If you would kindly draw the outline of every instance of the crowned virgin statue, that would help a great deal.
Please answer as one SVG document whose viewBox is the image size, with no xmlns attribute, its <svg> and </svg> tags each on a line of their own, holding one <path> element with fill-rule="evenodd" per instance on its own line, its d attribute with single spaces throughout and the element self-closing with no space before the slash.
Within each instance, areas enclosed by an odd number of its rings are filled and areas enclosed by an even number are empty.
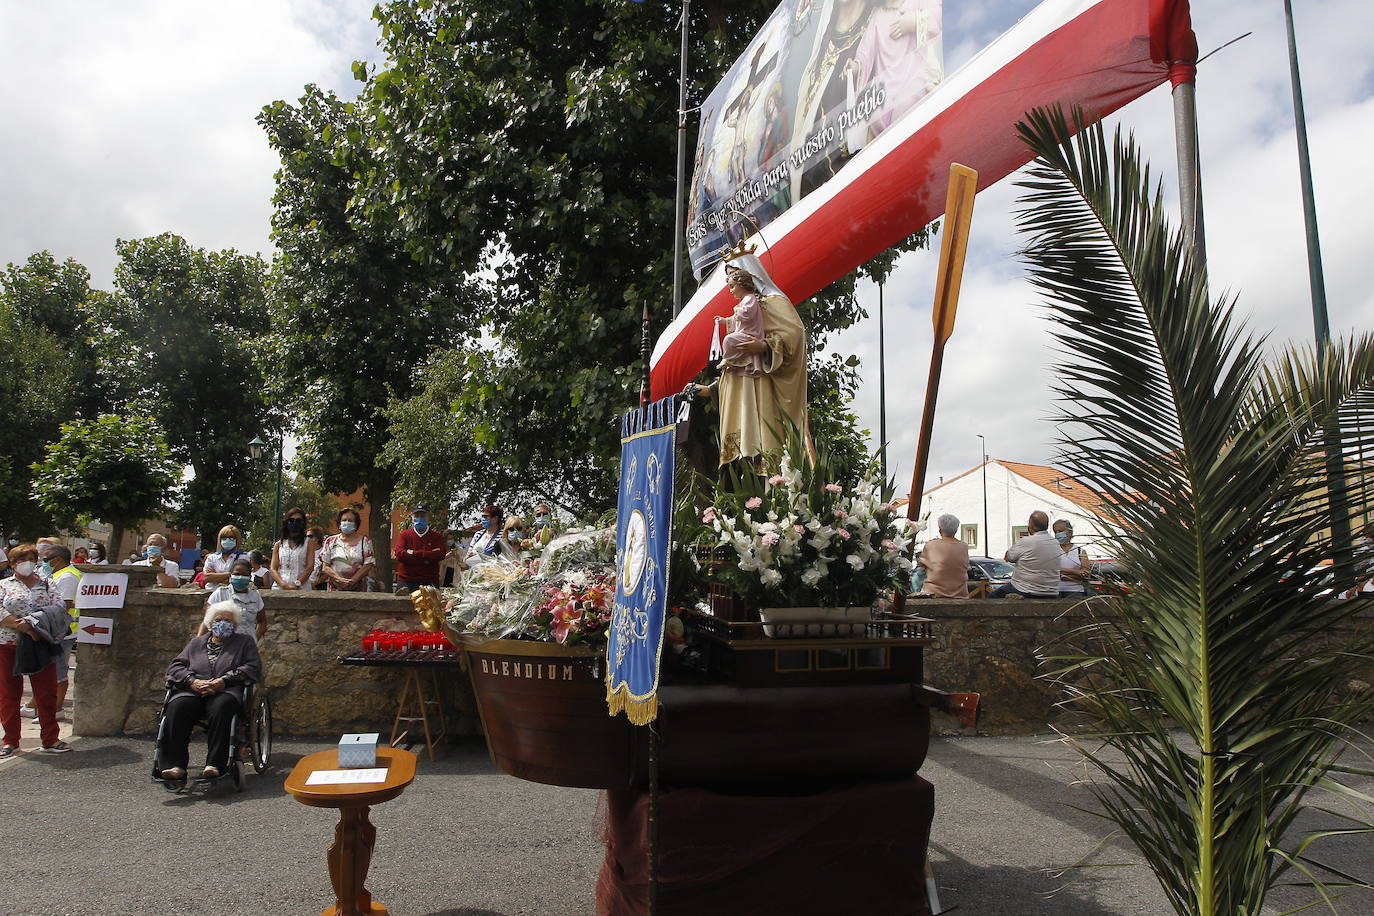
<svg viewBox="0 0 1374 916">
<path fill-rule="evenodd" d="M 719 409 L 719 463 L 722 467 L 739 459 L 747 459 L 758 473 L 766 473 L 767 456 L 780 455 L 792 426 L 802 431 L 808 450 L 812 452 L 807 411 L 807 334 L 793 304 L 772 281 L 751 247 L 741 244 L 722 253 L 726 283 L 738 302 L 720 364 L 721 374 L 714 386 L 696 386 L 699 393 L 710 396 L 714 387 Z"/>
</svg>

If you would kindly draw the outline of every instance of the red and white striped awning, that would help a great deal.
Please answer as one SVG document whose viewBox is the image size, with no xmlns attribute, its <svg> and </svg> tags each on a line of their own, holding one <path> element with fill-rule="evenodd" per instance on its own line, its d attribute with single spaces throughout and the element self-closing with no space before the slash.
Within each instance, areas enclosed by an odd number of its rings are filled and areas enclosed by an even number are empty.
<svg viewBox="0 0 1374 916">
<path fill-rule="evenodd" d="M 774 282 L 795 302 L 800 302 L 942 215 L 950 164 L 957 161 L 978 171 L 980 190 L 1004 178 L 1032 158 L 1013 130 L 1028 110 L 1046 105 L 1081 106 L 1091 118 L 1100 119 L 1170 78 L 1170 56 L 1190 64 L 1197 57 L 1186 0 L 1047 0 L 962 67 L 917 106 L 857 154 L 835 177 L 794 205 L 765 228 L 758 254 Z M 654 399 L 682 390 L 707 364 L 714 317 L 731 314 L 734 304 L 719 267 L 703 283 L 657 342 L 650 365 Z"/>
</svg>

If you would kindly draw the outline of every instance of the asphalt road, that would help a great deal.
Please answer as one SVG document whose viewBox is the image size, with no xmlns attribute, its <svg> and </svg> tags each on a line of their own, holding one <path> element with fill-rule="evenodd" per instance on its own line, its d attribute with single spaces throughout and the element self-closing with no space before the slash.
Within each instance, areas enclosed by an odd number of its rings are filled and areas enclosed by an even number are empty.
<svg viewBox="0 0 1374 916">
<path fill-rule="evenodd" d="M 280 783 L 296 760 L 326 743 L 278 742 L 272 772 L 249 776 L 241 795 L 224 781 L 202 792 L 175 796 L 149 780 L 150 740 L 75 738 L 72 754 L 50 757 L 27 751 L 0 764 L 0 829 L 6 861 L 0 886 L 0 913 L 184 916 L 315 913 L 332 902 L 323 855 L 335 822 L 334 811 L 303 807 L 284 794 Z M 1130 846 L 1110 836 L 1109 825 L 1074 806 L 1093 807 L 1072 752 L 1058 744 L 1030 738 L 936 739 L 922 774 L 936 786 L 937 808 L 931 852 L 942 906 L 970 916 L 1130 916 L 1169 912 L 1152 878 Z M 422 757 L 416 781 L 401 797 L 372 810 L 378 836 L 368 887 L 396 916 L 588 916 L 594 912 L 594 886 L 601 860 L 597 791 L 551 788 L 510 778 L 492 768 L 481 745 L 450 745 L 433 764 Z M 1348 866 L 1371 866 L 1368 840 L 1348 840 L 1332 857 Z M 1374 914 L 1374 895 L 1345 898 L 1343 914 Z M 1279 912 L 1308 897 L 1285 894 Z"/>
</svg>

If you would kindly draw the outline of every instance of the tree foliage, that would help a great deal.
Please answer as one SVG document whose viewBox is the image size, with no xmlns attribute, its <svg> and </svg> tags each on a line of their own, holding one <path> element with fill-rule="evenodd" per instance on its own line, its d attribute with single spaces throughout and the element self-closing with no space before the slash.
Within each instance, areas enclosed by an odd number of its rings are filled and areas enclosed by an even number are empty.
<svg viewBox="0 0 1374 916">
<path fill-rule="evenodd" d="M 1367 681 L 1374 662 L 1374 638 L 1353 625 L 1361 604 L 1331 600 L 1320 564 L 1333 549 L 1323 534 L 1336 517 L 1354 521 L 1363 507 L 1323 487 L 1328 429 L 1339 429 L 1351 454 L 1374 446 L 1374 335 L 1333 344 L 1321 359 L 1307 349 L 1265 358 L 1265 341 L 1243 328 L 1232 300 L 1209 301 L 1204 273 L 1185 239 L 1166 224 L 1161 193 L 1131 140 L 1119 136 L 1110 149 L 1101 128 L 1056 112 L 1033 112 L 1020 132 L 1038 158 L 1026 179 L 1021 220 L 1033 282 L 1054 304 L 1057 337 L 1066 352 L 1059 375 L 1063 411 L 1057 419 L 1072 431 L 1059 466 L 1099 491 L 1134 494 L 1112 506 L 1123 535 L 1112 545 L 1142 585 L 1085 634 L 1085 651 L 1068 655 L 1061 677 L 1077 703 L 1104 723 L 1096 738 L 1121 756 L 1078 744 L 1102 777 L 1091 785 L 1107 814 L 1140 849 L 1177 913 L 1218 916 L 1262 913 L 1267 895 L 1283 880 L 1307 878 L 1329 904 L 1332 886 L 1371 888 L 1369 876 L 1353 876 L 1323 863 L 1313 843 L 1332 833 L 1301 834 L 1300 818 L 1314 791 L 1328 793 L 1344 808 L 1336 835 L 1374 834 L 1374 824 L 1353 816 L 1372 800 L 1338 781 L 1338 762 L 1354 725 L 1374 712 Z"/>
<path fill-rule="evenodd" d="M 265 413 L 262 376 L 257 354 L 266 319 L 263 262 L 255 256 L 196 248 L 177 235 L 166 233 L 155 237 L 117 242 L 116 295 L 98 300 L 90 319 L 103 387 L 127 413 L 155 417 L 175 460 L 194 469 L 175 514 L 180 524 L 198 529 L 206 546 L 223 524 L 242 522 L 255 483 L 246 443 L 262 431 Z"/>
<path fill-rule="evenodd" d="M 376 149 L 354 105 L 310 85 L 296 105 L 274 101 L 258 117 L 281 161 L 274 198 L 273 237 L 280 251 L 272 276 L 274 394 L 288 406 L 303 436 L 299 460 L 308 473 L 333 492 L 365 491 L 381 578 L 390 579 L 389 516 L 395 471 L 377 460 L 389 436 L 383 409 L 390 398 L 407 398 L 416 390 L 430 349 L 462 340 L 476 324 L 473 294 L 450 267 L 418 264 L 407 251 L 388 214 L 364 211 L 353 202 L 364 190 Z"/>
<path fill-rule="evenodd" d="M 247 547 L 269 554 L 273 543 L 280 537 L 281 519 L 273 514 L 276 497 L 275 450 L 270 457 L 264 456 L 259 465 L 258 485 L 252 495 L 244 524 Z M 309 523 L 328 527 L 340 506 L 339 500 L 316 482 L 288 471 L 283 474 L 280 506 L 282 515 L 293 507 L 299 507 L 306 513 Z"/>
<path fill-rule="evenodd" d="M 5 422 L 0 423 L 0 519 L 6 532 L 16 531 L 29 538 L 52 532 L 52 518 L 33 497 L 34 477 L 31 465 L 40 459 L 45 445 L 58 436 L 61 423 L 71 417 L 76 396 L 75 381 L 80 376 L 80 365 L 57 336 L 25 317 L 12 301 L 7 287 L 0 297 L 0 383 L 0 404 L 4 405 Z"/>
<path fill-rule="evenodd" d="M 74 529 L 80 521 L 98 518 L 112 525 L 111 546 L 118 545 L 123 531 L 162 511 L 169 503 L 181 469 L 155 419 L 144 416 L 122 416 L 106 414 L 89 420 L 75 420 L 62 424 L 59 439 L 47 446 L 43 459 L 33 465 L 37 501 L 63 528 Z"/>
<path fill-rule="evenodd" d="M 660 331 L 670 318 L 678 93 L 678 6 L 590 0 L 551 4 L 522 0 L 440 2 L 383 4 L 378 10 L 388 65 L 370 77 L 360 106 L 375 155 L 359 193 L 370 211 L 391 221 L 416 257 L 481 281 L 489 293 L 485 325 L 496 344 L 492 354 L 455 354 L 446 369 L 465 361 L 481 367 L 466 386 L 441 372 L 443 387 L 414 411 L 433 420 L 438 403 L 447 400 L 459 433 L 446 456 L 453 467 L 465 459 L 465 441 L 510 451 L 470 466 L 468 491 L 493 493 L 516 482 L 579 509 L 613 503 L 618 438 L 611 417 L 635 403 L 642 366 L 639 349 L 641 308 L 648 302 Z M 699 103 L 776 5 L 770 0 L 693 10 L 689 107 Z M 849 277 L 801 307 L 816 350 L 830 332 L 863 317 Z M 402 473 L 416 463 L 401 453 Z M 923 233 L 902 247 L 924 244 Z"/>
</svg>

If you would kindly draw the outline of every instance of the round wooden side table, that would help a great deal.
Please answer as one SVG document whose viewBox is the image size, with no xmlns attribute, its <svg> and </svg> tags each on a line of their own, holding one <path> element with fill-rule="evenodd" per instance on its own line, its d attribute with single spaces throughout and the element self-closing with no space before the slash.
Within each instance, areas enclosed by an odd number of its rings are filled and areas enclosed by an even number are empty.
<svg viewBox="0 0 1374 916">
<path fill-rule="evenodd" d="M 309 806 L 339 809 L 340 819 L 327 855 L 331 882 L 336 895 L 336 903 L 322 911 L 321 916 L 385 916 L 389 910 L 373 900 L 365 884 L 377 832 L 368 817 L 370 806 L 388 801 L 400 795 L 414 779 L 417 759 L 415 754 L 402 749 L 377 747 L 377 766 L 387 768 L 386 781 L 378 783 L 306 785 L 308 779 L 314 771 L 338 769 L 338 750 L 332 749 L 311 754 L 299 760 L 285 781 L 284 788 L 299 802 Z"/>
</svg>

